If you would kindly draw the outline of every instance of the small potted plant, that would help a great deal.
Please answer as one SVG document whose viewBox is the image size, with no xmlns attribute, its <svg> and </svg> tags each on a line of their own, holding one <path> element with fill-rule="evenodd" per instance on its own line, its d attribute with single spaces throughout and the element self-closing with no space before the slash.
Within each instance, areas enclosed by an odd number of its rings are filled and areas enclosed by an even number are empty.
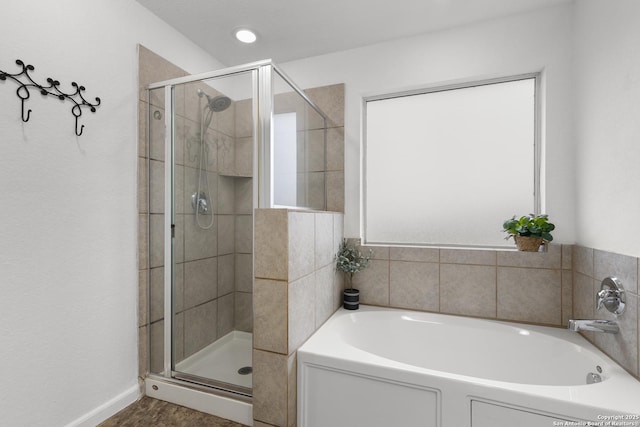
<svg viewBox="0 0 640 427">
<path fill-rule="evenodd" d="M 513 236 L 518 250 L 522 251 L 537 252 L 543 243 L 551 242 L 553 238 L 550 232 L 555 229 L 555 224 L 548 222 L 548 215 L 539 215 L 529 214 L 516 219 L 515 216 L 503 222 L 503 230 L 508 234 L 506 240 Z"/>
<path fill-rule="evenodd" d="M 346 274 L 347 279 L 343 293 L 343 308 L 350 310 L 357 310 L 359 307 L 359 290 L 353 287 L 353 275 L 365 269 L 373 253 L 371 250 L 367 256 L 360 252 L 359 248 L 355 246 L 349 246 L 346 239 L 344 239 L 336 256 L 336 268 Z"/>
</svg>

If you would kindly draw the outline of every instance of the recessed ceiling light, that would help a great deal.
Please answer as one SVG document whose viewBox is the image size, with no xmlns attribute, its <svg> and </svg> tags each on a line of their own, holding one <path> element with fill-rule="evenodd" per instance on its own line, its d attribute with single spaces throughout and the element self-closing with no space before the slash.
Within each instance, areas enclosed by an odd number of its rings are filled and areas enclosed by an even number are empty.
<svg viewBox="0 0 640 427">
<path fill-rule="evenodd" d="M 248 44 L 253 43 L 257 40 L 257 36 L 256 35 L 253 31 L 246 29 L 239 29 L 235 31 L 235 37 L 240 41 Z"/>
</svg>

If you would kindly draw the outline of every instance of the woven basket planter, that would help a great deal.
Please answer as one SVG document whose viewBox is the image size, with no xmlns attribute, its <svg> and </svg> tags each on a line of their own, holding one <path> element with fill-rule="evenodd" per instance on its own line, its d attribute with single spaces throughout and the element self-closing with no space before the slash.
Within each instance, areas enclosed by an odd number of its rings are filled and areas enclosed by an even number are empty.
<svg viewBox="0 0 640 427">
<path fill-rule="evenodd" d="M 515 238 L 517 248 L 519 251 L 538 252 L 540 247 L 544 241 L 541 237 L 519 236 L 517 235 L 513 237 Z"/>
</svg>

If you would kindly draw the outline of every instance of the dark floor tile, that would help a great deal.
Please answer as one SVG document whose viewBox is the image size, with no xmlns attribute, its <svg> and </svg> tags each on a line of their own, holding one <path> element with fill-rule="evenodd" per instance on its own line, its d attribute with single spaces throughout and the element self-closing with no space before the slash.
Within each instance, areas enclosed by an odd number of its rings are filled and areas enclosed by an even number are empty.
<svg viewBox="0 0 640 427">
<path fill-rule="evenodd" d="M 243 425 L 232 421 L 177 405 L 145 396 L 141 399 L 100 424 L 98 427 L 243 427 Z"/>
</svg>

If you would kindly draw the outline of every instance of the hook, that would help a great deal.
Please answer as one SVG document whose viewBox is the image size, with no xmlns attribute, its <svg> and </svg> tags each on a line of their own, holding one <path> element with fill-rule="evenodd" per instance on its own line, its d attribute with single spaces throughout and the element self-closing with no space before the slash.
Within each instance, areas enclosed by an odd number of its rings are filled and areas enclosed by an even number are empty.
<svg viewBox="0 0 640 427">
<path fill-rule="evenodd" d="M 84 126 L 85 125 L 81 125 L 80 127 L 80 131 L 78 131 L 78 116 L 76 116 L 75 119 L 76 123 L 75 128 L 75 132 L 77 136 L 81 136 L 83 132 Z"/>
<path fill-rule="evenodd" d="M 24 122 L 28 122 L 30 118 L 31 109 L 28 109 L 26 113 L 26 119 L 25 116 L 25 105 L 24 107 L 25 102 L 25 98 L 21 98 L 22 110 L 22 121 Z"/>
<path fill-rule="evenodd" d="M 17 96 L 21 99 L 21 118 L 23 122 L 29 122 L 32 110 L 25 107 L 25 101 L 30 98 L 30 88 L 39 91 L 42 96 L 56 96 L 60 101 L 71 100 L 74 104 L 71 111 L 75 118 L 75 134 L 80 137 L 83 133 L 84 125 L 79 124 L 78 119 L 82 114 L 81 106 L 89 108 L 92 113 L 96 113 L 96 108 L 101 102 L 100 98 L 96 97 L 93 104 L 85 100 L 82 93 L 86 88 L 75 82 L 70 83 L 75 90 L 75 93 L 66 93 L 59 88 L 60 82 L 51 78 L 46 79 L 48 85 L 44 86 L 34 81 L 29 72 L 34 70 L 33 65 L 27 65 L 22 61 L 18 59 L 15 63 L 23 69 L 18 73 L 10 73 L 0 70 L 0 81 L 5 81 L 9 78 L 17 83 L 19 86 L 16 91 Z"/>
<path fill-rule="evenodd" d="M 25 101 L 30 98 L 30 93 L 26 85 L 22 84 L 16 91 L 17 96 L 21 99 L 22 115 L 21 117 L 23 122 L 28 122 L 30 118 L 31 109 L 27 110 L 25 115 Z"/>
</svg>

